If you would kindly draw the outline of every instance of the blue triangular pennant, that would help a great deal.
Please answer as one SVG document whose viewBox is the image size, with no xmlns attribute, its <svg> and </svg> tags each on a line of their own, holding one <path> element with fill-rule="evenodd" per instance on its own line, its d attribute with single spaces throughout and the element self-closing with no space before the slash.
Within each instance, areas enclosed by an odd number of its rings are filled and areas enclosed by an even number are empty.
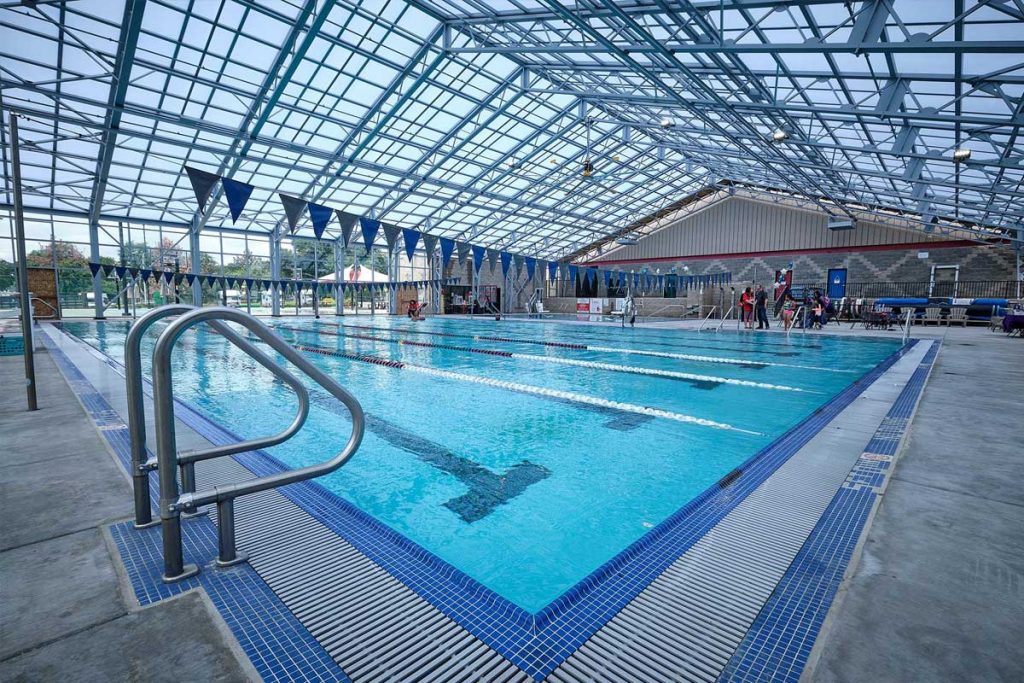
<svg viewBox="0 0 1024 683">
<path fill-rule="evenodd" d="M 511 264 L 512 255 L 507 252 L 503 251 L 499 253 L 501 264 L 502 273 L 503 277 L 507 277 L 510 264 Z"/>
<path fill-rule="evenodd" d="M 407 228 L 402 229 L 405 250 L 408 258 L 411 262 L 421 234 L 419 231 Z"/>
<path fill-rule="evenodd" d="M 102 264 L 101 267 L 105 277 L 109 277 L 115 267 L 111 264 Z"/>
<path fill-rule="evenodd" d="M 127 268 L 123 266 L 115 266 L 115 270 L 116 276 L 119 280 L 124 278 L 127 272 Z"/>
<path fill-rule="evenodd" d="M 152 275 L 152 270 L 146 269 L 140 269 L 140 275 L 143 282 L 148 281 Z"/>
<path fill-rule="evenodd" d="M 170 284 L 172 280 L 174 273 L 170 271 L 166 271 L 162 273 L 163 278 L 167 284 Z"/>
<path fill-rule="evenodd" d="M 531 257 L 526 257 L 524 258 L 527 274 L 527 279 L 532 280 L 534 276 L 536 265 L 536 259 Z"/>
<path fill-rule="evenodd" d="M 97 263 L 89 263 L 89 267 L 93 277 L 95 277 L 99 272 L 101 268 L 101 264 Z"/>
<path fill-rule="evenodd" d="M 380 222 L 370 218 L 360 217 L 360 223 L 365 246 L 367 254 L 371 249 L 380 227 Z"/>
<path fill-rule="evenodd" d="M 332 216 L 332 209 L 328 207 L 309 202 L 307 205 L 315 236 L 317 239 L 321 239 L 326 228 Z"/>
<path fill-rule="evenodd" d="M 547 263 L 548 273 L 548 279 L 553 282 L 557 277 L 558 265 L 559 265 L 557 261 L 552 261 Z"/>
<path fill-rule="evenodd" d="M 139 273 L 139 269 L 134 267 L 129 267 L 128 270 L 129 275 L 133 280 L 137 278 Z"/>
<path fill-rule="evenodd" d="M 222 178 L 222 185 L 225 196 L 227 200 L 231 217 L 233 223 L 237 222 L 244 208 L 254 189 L 251 185 L 227 178 Z"/>
<path fill-rule="evenodd" d="M 604 284 L 606 288 L 610 288 L 611 272 L 612 271 L 606 270 L 603 271 L 604 279 Z"/>
<path fill-rule="evenodd" d="M 477 273 L 479 271 L 486 253 L 486 249 L 482 246 L 472 245 L 471 247 L 473 255 L 474 269 Z"/>
<path fill-rule="evenodd" d="M 568 274 L 568 278 L 571 283 L 575 284 L 577 276 L 578 267 L 574 265 L 568 265 L 567 268 Z"/>
<path fill-rule="evenodd" d="M 187 272 L 186 277 L 187 282 L 190 287 L 193 286 L 197 275 L 193 273 L 188 273 Z"/>
<path fill-rule="evenodd" d="M 456 244 L 455 241 L 448 238 L 441 237 L 439 238 L 442 260 L 442 268 L 447 267 L 449 261 L 455 249 Z"/>
<path fill-rule="evenodd" d="M 254 279 L 248 278 L 244 280 L 246 285 L 247 290 L 251 290 L 255 281 Z"/>
</svg>

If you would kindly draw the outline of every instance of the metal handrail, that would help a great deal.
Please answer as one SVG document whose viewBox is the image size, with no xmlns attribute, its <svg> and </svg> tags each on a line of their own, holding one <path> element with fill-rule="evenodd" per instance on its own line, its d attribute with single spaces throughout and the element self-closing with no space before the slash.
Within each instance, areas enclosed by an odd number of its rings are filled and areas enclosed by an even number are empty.
<svg viewBox="0 0 1024 683">
<path fill-rule="evenodd" d="M 911 318 L 915 309 L 908 308 L 903 333 L 902 340 L 902 344 L 906 344 L 908 339 L 912 322 Z"/>
<path fill-rule="evenodd" d="M 728 310 L 721 320 L 716 329 L 716 332 L 720 331 L 724 325 L 724 324 L 729 318 L 735 308 L 735 305 L 732 305 Z"/>
<path fill-rule="evenodd" d="M 53 315 L 49 316 L 32 316 L 36 319 L 48 319 L 52 318 L 55 319 L 59 318 L 60 313 L 58 309 L 48 302 L 38 297 L 34 297 L 30 295 L 30 302 L 37 302 L 42 304 L 48 308 L 53 311 Z"/>
<path fill-rule="evenodd" d="M 805 310 L 805 306 L 801 305 L 794 311 L 794 314 L 790 322 L 790 325 L 786 332 L 787 339 L 789 337 L 797 319 L 801 313 Z M 803 329 L 806 333 L 806 321 L 804 321 Z"/>
<path fill-rule="evenodd" d="M 700 332 L 715 312 L 718 306 L 712 305 L 708 314 L 703 320 L 697 331 Z"/>
<path fill-rule="evenodd" d="M 158 339 L 153 354 L 153 384 L 158 467 L 160 486 L 160 511 L 164 560 L 163 581 L 168 582 L 178 581 L 198 573 L 198 568 L 193 565 L 184 566 L 183 558 L 180 515 L 184 510 L 216 502 L 218 515 L 218 567 L 230 566 L 247 559 L 245 555 L 236 552 L 233 501 L 239 496 L 260 492 L 333 472 L 347 462 L 360 446 L 365 426 L 365 418 L 359 401 L 259 320 L 239 310 L 223 307 L 194 309 L 182 315 L 165 329 Z M 192 326 L 209 321 L 234 322 L 244 327 L 272 348 L 345 405 L 351 415 L 352 431 L 347 443 L 337 455 L 322 463 L 241 482 L 222 485 L 198 492 L 179 492 L 176 474 L 179 458 L 176 444 L 171 356 L 174 346 L 183 333 Z M 235 334 L 227 339 L 259 361 L 261 352 L 245 339 Z"/>
<path fill-rule="evenodd" d="M 157 468 L 158 460 L 148 458 L 146 451 L 146 428 L 143 398 L 143 381 L 141 363 L 141 341 L 147 330 L 156 322 L 164 318 L 194 311 L 195 307 L 179 304 L 170 304 L 152 310 L 139 317 L 130 329 L 125 342 L 125 375 L 128 406 L 130 447 L 136 528 L 144 528 L 160 523 L 152 520 L 149 498 L 148 472 Z M 250 355 L 279 379 L 289 385 L 296 394 L 299 402 L 299 411 L 289 427 L 276 435 L 229 445 L 178 454 L 182 488 L 183 492 L 193 492 L 195 488 L 194 462 L 277 445 L 294 435 L 303 425 L 308 416 L 309 396 L 306 387 L 290 373 L 261 351 L 252 346 L 223 322 L 211 320 L 207 323 L 224 337 L 241 348 L 249 347 Z"/>
</svg>

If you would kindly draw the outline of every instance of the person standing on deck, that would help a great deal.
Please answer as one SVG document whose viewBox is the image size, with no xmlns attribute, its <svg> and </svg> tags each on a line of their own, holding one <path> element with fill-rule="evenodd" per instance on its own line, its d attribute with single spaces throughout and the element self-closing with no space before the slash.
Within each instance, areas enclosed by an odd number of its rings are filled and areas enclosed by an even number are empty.
<svg viewBox="0 0 1024 683">
<path fill-rule="evenodd" d="M 741 315 L 745 329 L 752 329 L 753 321 L 753 311 L 755 298 L 751 287 L 747 287 L 741 296 L 740 302 L 741 304 Z"/>
<path fill-rule="evenodd" d="M 762 285 L 758 284 L 755 294 L 755 311 L 758 324 L 758 330 L 770 329 L 770 325 L 767 314 L 767 293 Z"/>
</svg>

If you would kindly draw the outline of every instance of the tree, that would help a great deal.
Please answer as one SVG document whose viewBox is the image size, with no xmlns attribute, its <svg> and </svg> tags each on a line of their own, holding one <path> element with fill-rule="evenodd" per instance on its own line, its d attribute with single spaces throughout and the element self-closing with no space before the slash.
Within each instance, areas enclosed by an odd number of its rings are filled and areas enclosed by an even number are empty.
<svg viewBox="0 0 1024 683">
<path fill-rule="evenodd" d="M 0 259 L 0 291 L 6 292 L 16 290 L 16 270 L 14 264 L 3 259 Z"/>
<path fill-rule="evenodd" d="M 243 254 L 235 256 L 229 264 L 225 265 L 224 270 L 225 275 L 234 277 L 269 278 L 269 264 L 265 259 L 256 256 L 247 250 Z"/>
<path fill-rule="evenodd" d="M 53 268 L 56 261 L 61 291 L 65 293 L 74 293 L 79 294 L 92 291 L 92 275 L 88 265 L 89 261 L 75 244 L 62 241 L 57 241 L 45 245 L 27 254 L 26 262 L 29 267 L 48 268 Z"/>
</svg>

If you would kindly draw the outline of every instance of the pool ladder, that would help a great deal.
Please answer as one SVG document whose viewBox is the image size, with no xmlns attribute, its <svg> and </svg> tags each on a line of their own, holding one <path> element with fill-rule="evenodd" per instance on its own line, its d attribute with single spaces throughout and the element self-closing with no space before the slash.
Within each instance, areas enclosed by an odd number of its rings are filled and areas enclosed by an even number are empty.
<svg viewBox="0 0 1024 683">
<path fill-rule="evenodd" d="M 125 369 L 136 529 L 161 524 L 165 582 L 178 581 L 199 573 L 198 566 L 183 564 L 181 517 L 196 514 L 199 506 L 215 503 L 217 507 L 218 551 L 216 566 L 227 567 L 246 561 L 247 557 L 236 549 L 233 505 L 235 498 L 328 474 L 345 464 L 357 450 L 362 440 L 365 424 L 363 411 L 357 399 L 309 361 L 268 327 L 254 317 L 239 310 L 227 307 L 195 308 L 182 305 L 168 305 L 150 311 L 137 319 L 128 334 L 125 345 Z M 176 445 L 171 352 L 185 330 L 205 321 L 218 333 L 247 354 L 293 390 L 298 398 L 299 409 L 291 424 L 278 434 L 221 446 L 179 453 Z M 219 485 L 196 492 L 195 462 L 279 445 L 301 430 L 308 416 L 310 395 L 300 380 L 228 326 L 227 321 L 239 324 L 264 342 L 346 406 L 352 418 L 352 431 L 343 449 L 331 459 L 319 464 L 235 483 Z M 141 362 L 141 341 L 148 328 L 158 320 L 179 315 L 159 336 L 153 354 L 154 427 L 157 444 L 157 458 L 149 458 L 146 449 L 146 429 Z M 153 521 L 150 505 L 148 472 L 158 471 L 160 520 Z"/>
</svg>

